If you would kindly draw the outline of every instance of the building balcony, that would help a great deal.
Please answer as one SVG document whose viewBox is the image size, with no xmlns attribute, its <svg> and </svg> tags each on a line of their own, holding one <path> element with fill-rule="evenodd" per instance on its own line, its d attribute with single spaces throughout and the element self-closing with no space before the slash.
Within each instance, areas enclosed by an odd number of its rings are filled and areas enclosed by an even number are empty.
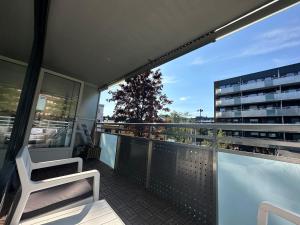
<svg viewBox="0 0 300 225">
<path fill-rule="evenodd" d="M 237 110 L 234 110 L 230 111 L 226 111 L 220 112 L 216 112 L 216 117 L 219 118 L 228 118 L 241 117 L 241 111 Z"/>
<path fill-rule="evenodd" d="M 98 162 L 89 165 L 90 168 L 97 168 L 104 173 L 104 192 L 102 196 L 111 202 L 116 212 L 120 212 L 121 218 L 130 224 L 161 224 L 153 221 L 160 221 L 163 225 L 172 219 L 165 215 L 172 215 L 173 219 L 171 224 L 255 224 L 259 203 L 265 199 L 280 202 L 281 206 L 290 205 L 300 209 L 294 202 L 300 201 L 297 184 L 300 179 L 296 171 L 300 172 L 300 165 L 279 161 L 284 154 L 288 154 L 286 149 L 300 148 L 300 143 L 266 139 L 235 137 L 220 135 L 220 130 L 235 130 L 259 132 L 263 131 L 274 132 L 300 132 L 300 125 L 216 124 L 121 124 L 112 131 L 111 124 L 104 124 L 101 136 L 101 159 L 112 166 L 114 170 Z M 278 156 L 249 153 L 224 149 L 226 145 L 231 147 L 244 144 L 249 146 L 262 147 L 276 149 Z M 128 136 L 136 128 L 143 131 L 142 137 Z M 149 217 L 145 219 L 143 213 L 148 210 Z M 181 210 L 182 214 L 174 213 L 177 209 Z M 123 210 L 128 207 L 130 212 Z M 235 216 L 238 210 L 240 215 Z M 148 133 L 150 127 L 152 132 Z M 236 204 L 231 204 L 233 200 Z M 164 205 L 165 209 L 160 205 Z"/>
<path fill-rule="evenodd" d="M 236 110 L 220 112 L 216 112 L 216 117 L 219 118 L 225 118 L 244 117 L 259 117 L 278 116 L 299 116 L 300 114 L 300 107 L 296 106 L 292 106 L 288 107 L 280 108 L 258 109 L 253 109 L 245 110 L 239 111 L 241 110 Z"/>
<path fill-rule="evenodd" d="M 240 85 L 236 84 L 237 85 L 233 85 L 228 87 L 217 88 L 216 91 L 216 95 L 220 95 L 232 93 L 238 92 L 242 89 L 240 89 Z"/>
<path fill-rule="evenodd" d="M 259 80 L 249 81 L 248 83 L 238 84 L 233 85 L 228 87 L 223 87 L 217 88 L 215 92 L 217 94 L 215 95 L 220 95 L 233 93 L 241 91 L 251 90 L 260 89 L 273 86 L 285 85 L 297 83 L 300 83 L 300 72 L 297 73 L 299 74 L 287 74 L 286 76 L 272 79 L 271 78 L 263 80 Z"/>
<path fill-rule="evenodd" d="M 191 225 L 201 224 L 208 225 L 225 224 L 223 225 L 242 224 L 250 225 L 256 224 L 258 211 L 262 202 L 269 201 L 283 208 L 296 212 L 300 210 L 296 203 L 300 201 L 298 190 L 300 167 L 300 143 L 296 141 L 292 142 L 277 140 L 226 136 L 222 131 L 233 130 L 259 132 L 283 132 L 300 133 L 300 125 L 288 125 L 232 124 L 108 124 L 101 123 L 100 141 L 101 151 L 100 159 L 89 159 L 84 162 L 84 170 L 97 169 L 100 173 L 100 199 L 105 199 L 125 224 L 140 225 L 166 224 Z M 45 169 L 33 171 L 32 180 L 38 180 L 61 176 L 66 173 L 71 173 L 75 168 L 71 166 L 59 166 L 53 170 Z M 233 147 L 240 145 L 275 149 L 276 155 L 265 155 L 256 153 L 240 151 Z M 132 136 L 135 130 L 140 130 L 141 137 Z M 294 158 L 286 158 L 287 155 Z M 281 220 L 277 218 L 279 225 Z"/>
<path fill-rule="evenodd" d="M 254 95 L 240 97 L 220 99 L 216 101 L 216 105 L 219 106 L 225 106 L 236 105 L 253 103 L 268 102 L 272 101 L 289 100 L 300 99 L 300 90 L 295 90 L 286 92 L 278 93 L 273 93 Z"/>
</svg>

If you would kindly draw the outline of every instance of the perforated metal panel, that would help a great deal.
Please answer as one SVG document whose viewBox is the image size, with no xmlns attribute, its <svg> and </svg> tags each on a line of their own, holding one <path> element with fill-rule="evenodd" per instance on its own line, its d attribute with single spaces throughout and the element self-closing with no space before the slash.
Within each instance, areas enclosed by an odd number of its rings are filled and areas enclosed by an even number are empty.
<svg viewBox="0 0 300 225">
<path fill-rule="evenodd" d="M 146 139 L 141 138 L 137 138 L 122 136 L 120 141 L 121 141 L 120 145 L 118 162 L 118 166 L 117 170 L 119 174 L 126 176 L 135 182 L 139 184 L 145 185 L 146 181 L 147 158 L 148 142 Z"/>
<path fill-rule="evenodd" d="M 165 142 L 155 141 L 153 144 L 153 148 L 150 178 L 150 191 L 174 204 L 179 208 L 192 216 L 202 225 L 214 225 L 216 218 L 216 212 L 214 186 L 213 157 L 213 151 L 201 149 L 196 146 Z"/>
</svg>

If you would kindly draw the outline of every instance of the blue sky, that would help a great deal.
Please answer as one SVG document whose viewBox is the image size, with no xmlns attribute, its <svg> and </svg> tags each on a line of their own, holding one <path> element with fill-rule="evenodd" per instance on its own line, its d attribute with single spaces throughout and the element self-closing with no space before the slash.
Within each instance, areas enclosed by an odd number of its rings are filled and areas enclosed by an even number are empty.
<svg viewBox="0 0 300 225">
<path fill-rule="evenodd" d="M 200 107 L 204 109 L 203 116 L 213 116 L 213 99 L 214 101 L 213 87 L 214 81 L 277 67 L 300 62 L 300 4 L 250 26 L 244 29 L 208 45 L 187 54 L 160 66 L 164 81 L 164 91 L 173 102 L 169 109 L 181 112 L 188 112 L 193 115 L 198 115 L 197 110 Z M 114 104 L 106 101 L 109 96 L 106 90 L 101 94 L 100 103 L 105 105 L 104 110 L 104 115 L 112 115 Z M 109 89 L 114 89 L 117 87 L 112 87 Z"/>
</svg>

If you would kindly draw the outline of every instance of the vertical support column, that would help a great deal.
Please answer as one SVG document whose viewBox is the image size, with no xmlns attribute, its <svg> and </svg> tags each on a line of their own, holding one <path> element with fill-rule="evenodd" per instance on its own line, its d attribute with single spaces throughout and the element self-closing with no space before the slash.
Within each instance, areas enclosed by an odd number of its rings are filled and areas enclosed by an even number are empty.
<svg viewBox="0 0 300 225">
<path fill-rule="evenodd" d="M 34 38 L 25 78 L 23 84 L 22 90 L 11 135 L 7 153 L 6 154 L 4 164 L 0 174 L 0 200 L 1 198 L 0 212 L 6 214 L 5 209 L 11 209 L 4 224 L 9 224 L 16 207 L 12 206 L 20 200 L 15 195 L 17 191 L 14 186 L 19 186 L 15 163 L 15 159 L 18 153 L 23 146 L 26 135 L 26 132 L 30 118 L 31 111 L 33 104 L 39 77 L 40 70 L 43 58 L 44 48 L 46 34 L 49 0 L 34 0 Z M 10 191 L 10 197 L 6 194 Z M 8 199 L 12 197 L 15 199 Z M 15 185 L 10 184 L 15 183 Z"/>
<path fill-rule="evenodd" d="M 214 135 L 212 148 L 213 154 L 213 169 L 212 167 L 213 173 L 213 197 L 214 195 L 213 202 L 214 200 L 213 204 L 215 205 L 215 217 L 213 223 L 215 225 L 219 224 L 218 223 L 218 144 L 217 131 L 215 127 L 213 130 L 213 135 Z"/>
<path fill-rule="evenodd" d="M 153 141 L 151 140 L 149 140 L 148 145 L 147 163 L 147 167 L 146 182 L 146 189 L 148 189 L 150 185 L 151 168 L 152 155 L 153 149 Z"/>
<path fill-rule="evenodd" d="M 197 131 L 196 126 L 194 129 L 194 133 L 195 145 L 197 145 L 197 140 L 196 142 L 197 138 Z"/>
<path fill-rule="evenodd" d="M 216 128 L 213 128 L 212 132 L 213 132 L 212 146 L 212 150 L 213 150 L 217 149 L 218 145 L 218 141 L 217 134 L 218 133 Z"/>
</svg>

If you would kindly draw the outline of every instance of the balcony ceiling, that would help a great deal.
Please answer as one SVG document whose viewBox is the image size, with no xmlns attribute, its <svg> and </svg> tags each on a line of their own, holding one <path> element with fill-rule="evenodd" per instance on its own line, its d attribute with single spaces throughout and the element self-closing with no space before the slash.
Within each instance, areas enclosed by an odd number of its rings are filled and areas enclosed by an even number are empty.
<svg viewBox="0 0 300 225">
<path fill-rule="evenodd" d="M 108 0 L 104 1 L 94 0 L 51 0 L 50 5 L 47 35 L 43 65 L 44 67 L 97 85 L 102 87 L 145 69 L 153 67 L 170 60 L 213 41 L 218 37 L 241 27 L 258 19 L 297 2 L 289 0 L 279 1 L 278 6 L 265 7 L 264 12 L 251 19 L 247 18 L 232 24 L 221 30 L 214 32 L 219 28 L 272 1 L 269 0 L 208 0 L 204 1 L 194 0 L 183 1 L 179 0 L 153 0 L 149 1 L 133 0 L 128 1 L 120 0 Z M 33 1 L 25 0 L 11 0 L 0 2 L 0 54 L 12 58 L 24 61 L 28 60 L 32 41 L 33 11 Z"/>
</svg>

